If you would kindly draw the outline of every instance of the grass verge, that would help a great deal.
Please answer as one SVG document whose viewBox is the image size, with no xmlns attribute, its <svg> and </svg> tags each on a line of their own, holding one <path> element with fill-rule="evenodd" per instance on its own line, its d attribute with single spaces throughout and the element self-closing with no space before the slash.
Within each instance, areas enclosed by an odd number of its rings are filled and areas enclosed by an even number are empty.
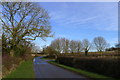
<svg viewBox="0 0 120 80">
<path fill-rule="evenodd" d="M 94 73 L 83 70 L 74 68 L 69 66 L 64 65 L 57 63 L 54 61 L 47 61 L 47 62 L 55 65 L 63 68 L 69 70 L 80 74 L 89 78 L 97 79 L 95 78 L 99 79 L 103 79 L 116 80 L 110 77 L 107 77 L 103 75 L 101 75 Z"/>
<path fill-rule="evenodd" d="M 34 78 L 34 72 L 33 68 L 34 70 L 33 65 L 33 61 L 31 60 L 27 61 L 23 61 L 25 62 L 21 63 L 21 65 L 17 67 L 17 69 L 13 71 L 4 78 L 4 79 L 7 78 Z"/>
<path fill-rule="evenodd" d="M 47 58 L 43 57 L 39 59 L 50 60 L 54 60 L 56 59 Z"/>
</svg>

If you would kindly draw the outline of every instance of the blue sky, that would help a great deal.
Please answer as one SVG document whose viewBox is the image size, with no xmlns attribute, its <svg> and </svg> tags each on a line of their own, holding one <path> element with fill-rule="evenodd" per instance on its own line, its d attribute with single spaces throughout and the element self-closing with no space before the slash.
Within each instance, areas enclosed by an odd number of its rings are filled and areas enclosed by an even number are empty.
<svg viewBox="0 0 120 80">
<path fill-rule="evenodd" d="M 52 38 L 46 38 L 46 41 L 43 41 L 39 38 L 38 38 L 33 42 L 35 42 L 37 46 L 40 46 L 49 45 L 53 39 L 60 37 L 64 37 L 67 38 L 71 40 L 81 40 L 81 41 L 86 38 L 87 39 L 90 41 L 92 41 L 94 37 L 100 36 L 104 37 L 111 46 L 115 45 L 118 41 L 118 3 L 116 2 L 40 2 L 39 4 L 48 11 L 49 14 L 51 18 L 50 21 L 52 28 L 52 30 L 55 34 L 56 35 Z"/>
</svg>

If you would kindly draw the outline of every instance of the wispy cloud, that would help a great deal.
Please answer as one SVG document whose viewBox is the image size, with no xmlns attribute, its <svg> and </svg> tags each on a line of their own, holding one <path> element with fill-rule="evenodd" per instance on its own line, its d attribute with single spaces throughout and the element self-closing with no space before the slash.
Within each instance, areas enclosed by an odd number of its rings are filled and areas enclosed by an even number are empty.
<svg viewBox="0 0 120 80">
<path fill-rule="evenodd" d="M 51 15 L 51 20 L 55 21 L 56 23 L 61 24 L 62 23 L 64 25 L 75 25 L 84 24 L 88 22 L 89 21 L 91 21 L 99 17 L 97 14 L 97 16 L 93 16 L 84 18 L 82 18 L 79 16 L 74 15 L 72 16 L 64 14 L 60 12 L 52 12 Z"/>
<path fill-rule="evenodd" d="M 75 21 L 74 19 L 72 23 L 69 24 L 71 24 L 78 25 L 87 23 L 88 21 L 92 21 L 91 22 L 99 17 L 100 16 L 91 16 L 93 17 L 89 17 L 82 19 L 77 19 L 76 17 Z"/>
<path fill-rule="evenodd" d="M 70 38 L 70 35 L 66 34 L 58 34 L 54 37 L 57 38 L 61 38 L 65 37 L 66 38 Z"/>
<path fill-rule="evenodd" d="M 60 13 L 62 12 L 51 12 L 50 15 L 51 19 L 55 21 L 58 20 L 59 20 L 65 16 Z"/>
<path fill-rule="evenodd" d="M 115 17 L 116 16 L 112 17 L 114 16 L 108 17 L 106 17 L 102 16 L 103 20 L 102 18 L 103 23 L 98 23 L 95 25 L 99 27 L 96 27 L 96 29 L 106 31 L 118 31 L 118 21 L 117 16 Z"/>
<path fill-rule="evenodd" d="M 118 31 L 118 26 L 116 26 L 112 25 L 112 26 L 104 28 L 104 30 L 111 31 Z"/>
<path fill-rule="evenodd" d="M 65 3 L 62 3 L 62 6 L 58 9 L 60 10 L 51 11 L 50 13 L 51 19 L 54 23 L 63 27 L 68 27 L 68 26 L 73 28 L 73 27 L 77 28 L 85 26 L 86 27 L 85 29 L 87 29 L 87 28 L 90 29 L 98 30 L 109 31 L 117 31 L 118 29 L 118 23 L 115 22 L 117 22 L 117 18 L 116 14 L 117 13 L 116 6 L 118 4 L 115 4 L 111 6 L 112 5 L 107 5 L 109 7 L 105 7 L 106 5 L 106 4 L 101 5 L 104 6 L 102 7 L 101 8 L 100 4 L 95 7 L 97 8 L 93 8 L 93 11 L 91 12 L 90 12 L 86 9 L 92 9 L 92 8 L 85 7 L 87 8 L 85 9 L 82 9 L 84 5 L 80 6 L 80 8 L 74 6 L 74 10 L 73 11 L 73 7 L 72 9 L 73 5 L 70 5 L 69 3 L 69 5 Z M 114 12 L 115 13 L 110 14 L 109 11 L 112 10 L 115 9 L 116 13 Z M 103 7 L 106 9 L 102 9 Z M 94 7 L 93 5 L 92 7 Z"/>
<path fill-rule="evenodd" d="M 94 26 L 95 27 L 91 27 L 92 30 L 92 28 L 95 29 L 99 30 L 112 31 L 117 31 L 118 29 L 118 25 L 117 20 L 113 22 L 109 22 L 114 18 L 112 17 L 106 17 L 108 16 L 105 17 L 101 15 L 90 16 L 85 18 L 80 18 L 80 16 L 76 16 L 76 15 L 71 16 L 64 14 L 63 14 L 60 12 L 53 12 L 52 14 L 51 12 L 52 19 L 53 21 L 60 25 L 64 25 L 64 27 L 68 27 L 65 25 L 74 25 L 71 27 L 76 27 L 78 25 L 80 28 L 80 25 L 85 24 L 89 24 L 87 23 L 92 22 Z M 105 22 L 103 23 L 101 23 L 101 20 Z M 97 24 L 96 22 L 97 20 Z"/>
<path fill-rule="evenodd" d="M 115 42 L 116 44 L 118 40 L 118 25 L 117 21 L 118 17 L 117 15 L 118 7 L 118 3 L 113 3 L 109 2 L 105 3 L 95 3 L 97 2 L 91 3 L 65 3 L 61 2 L 63 3 L 41 3 L 45 9 L 48 9 L 49 13 L 50 17 L 51 15 L 51 20 L 52 29 L 57 33 L 55 33 L 55 37 L 51 39 L 49 37 L 46 43 L 42 41 L 40 45 L 44 44 L 47 45 L 51 43 L 49 42 L 56 38 L 61 37 L 65 37 L 69 39 L 81 40 L 85 38 L 91 40 L 95 37 L 93 36 L 102 36 L 106 38 L 107 42 L 114 46 Z M 40 41 L 36 41 L 39 42 L 36 44 L 39 44 Z"/>
</svg>

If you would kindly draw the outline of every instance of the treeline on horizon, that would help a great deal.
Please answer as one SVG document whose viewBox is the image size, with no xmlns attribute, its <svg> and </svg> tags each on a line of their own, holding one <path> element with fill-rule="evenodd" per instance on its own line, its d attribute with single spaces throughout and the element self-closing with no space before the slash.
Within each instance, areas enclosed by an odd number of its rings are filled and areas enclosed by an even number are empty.
<svg viewBox="0 0 120 80">
<path fill-rule="evenodd" d="M 81 40 L 83 41 L 79 40 L 70 40 L 66 38 L 58 38 L 52 41 L 50 45 L 46 47 L 43 48 L 43 53 L 47 53 L 51 54 L 49 53 L 53 54 L 56 53 L 54 54 L 61 53 L 77 53 L 84 52 L 85 54 L 86 55 L 87 55 L 89 51 L 96 51 L 102 53 L 100 52 L 113 51 L 117 51 L 120 46 L 119 44 L 116 44 L 115 47 L 110 47 L 110 44 L 106 41 L 104 37 L 98 36 L 99 37 L 95 37 L 91 43 L 88 39 Z"/>
</svg>

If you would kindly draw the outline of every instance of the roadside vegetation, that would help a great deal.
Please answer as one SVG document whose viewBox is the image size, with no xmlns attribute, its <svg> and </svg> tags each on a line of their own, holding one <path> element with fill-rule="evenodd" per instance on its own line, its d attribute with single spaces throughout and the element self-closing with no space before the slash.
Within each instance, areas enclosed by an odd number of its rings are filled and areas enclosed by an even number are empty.
<svg viewBox="0 0 120 80">
<path fill-rule="evenodd" d="M 29 61 L 25 61 L 20 64 L 20 66 L 19 66 L 14 70 L 10 73 L 12 74 L 8 74 L 7 76 L 4 77 L 7 78 L 35 78 L 34 70 L 33 65 L 33 61 L 31 60 L 27 60 Z"/>
<path fill-rule="evenodd" d="M 118 69 L 119 69 L 120 65 L 120 58 L 116 58 L 112 57 L 114 58 L 110 57 L 85 57 L 71 56 L 61 56 L 63 57 L 58 57 L 56 60 L 57 63 L 73 67 L 75 68 L 84 70 L 89 71 L 95 73 L 96 73 L 107 76 L 115 78 L 119 78 L 120 72 Z"/>
<path fill-rule="evenodd" d="M 88 71 L 93 73 L 102 75 L 114 78 L 116 79 L 119 78 L 120 73 L 119 69 L 120 65 L 120 44 L 116 44 L 115 47 L 109 47 L 109 43 L 102 37 L 95 37 L 93 40 L 93 42 L 91 42 L 86 39 L 85 39 L 82 41 L 69 40 L 65 38 L 60 38 L 53 40 L 51 44 L 43 49 L 42 53 L 47 54 L 47 58 L 53 58 L 55 59 L 55 63 L 59 65 L 62 65 L 74 68 L 75 69 Z M 97 50 L 93 52 L 89 52 L 92 50 Z M 92 75 L 89 73 L 85 75 Z"/>
<path fill-rule="evenodd" d="M 109 77 L 95 73 L 89 72 L 85 70 L 79 69 L 72 67 L 61 64 L 58 63 L 54 61 L 47 61 L 47 62 L 62 68 L 75 72 L 86 77 L 94 79 L 96 78 L 101 79 L 106 79 L 104 78 L 111 80 L 115 79 L 110 77 Z"/>
<path fill-rule="evenodd" d="M 97 79 L 95 78 L 102 79 L 100 78 L 104 79 L 102 78 L 113 80 L 119 79 L 120 71 L 118 70 L 120 66 L 120 58 L 116 57 L 94 57 L 88 56 L 90 57 L 86 56 L 88 57 L 82 56 L 73 56 L 71 53 L 71 56 L 60 56 L 56 59 L 54 60 L 56 61 L 48 61 L 48 63 L 50 63 L 54 65 L 56 65 L 63 68 L 76 72 L 80 74 L 89 78 Z M 45 58 L 47 57 L 43 58 L 44 59 L 49 59 L 49 57 Z"/>
<path fill-rule="evenodd" d="M 32 76 L 33 72 L 33 68 L 30 66 L 31 64 L 32 63 L 28 61 L 33 59 L 34 58 L 30 55 L 35 51 L 33 50 L 35 46 L 34 45 L 32 42 L 34 40 L 38 37 L 45 40 L 46 37 L 52 37 L 51 32 L 51 27 L 49 23 L 49 16 L 46 10 L 42 8 L 39 4 L 31 2 L 2 2 L 1 6 L 2 10 L 1 14 L 2 18 L 0 18 L 0 19 L 2 26 L 2 35 L 0 35 L 0 46 L 2 46 L 2 50 L 1 48 L 0 51 L 2 51 L 2 77 L 6 77 L 6 75 L 10 74 L 9 78 L 10 77 L 27 77 L 33 77 L 29 75 L 31 74 Z M 27 72 L 25 75 L 22 75 L 22 71 L 24 73 L 23 71 L 27 71 L 25 70 L 28 69 L 28 76 L 27 76 Z M 17 70 L 14 72 L 12 71 Z M 24 70 L 23 68 L 24 66 Z"/>
<path fill-rule="evenodd" d="M 48 12 L 36 3 L 28 2 L 2 2 L 1 6 L 2 10 L 1 14 L 2 18 L 0 18 L 1 23 L 3 28 L 2 35 L 0 35 L 0 47 L 2 47 L 2 49 L 0 49 L 1 52 L 2 50 L 2 77 L 12 77 L 16 78 L 19 77 L 23 77 L 27 78 L 34 77 L 33 74 L 33 69 L 31 60 L 34 58 L 32 56 L 34 52 L 35 54 L 35 58 L 37 54 L 34 49 L 36 48 L 34 43 L 31 41 L 36 40 L 36 38 L 40 38 L 40 39 L 44 40 L 48 37 L 53 37 L 49 20 L 50 18 Z M 78 70 L 71 68 L 70 68 L 70 66 L 75 68 L 80 69 L 78 72 L 83 72 L 83 74 L 87 74 L 88 76 L 92 75 L 93 77 L 93 74 L 82 71 L 81 69 L 92 72 L 93 72 L 111 77 L 118 78 L 120 74 L 119 70 L 120 64 L 119 60 L 120 58 L 120 43 L 117 44 L 113 47 L 109 47 L 109 43 L 105 40 L 105 38 L 101 36 L 98 36 L 94 38 L 92 42 L 91 43 L 88 39 L 78 40 L 71 40 L 64 38 L 58 38 L 52 41 L 50 45 L 48 46 L 43 47 L 43 50 L 39 53 L 43 55 L 47 55 L 47 57 L 45 58 L 55 59 L 57 64 L 58 63 L 63 64 L 69 66 L 69 67 L 65 67 L 68 68 L 76 71 Z M 21 74 L 25 74 L 26 75 L 21 75 Z M 29 70 L 27 73 L 27 69 Z M 95 52 L 90 52 L 93 51 Z"/>
</svg>

